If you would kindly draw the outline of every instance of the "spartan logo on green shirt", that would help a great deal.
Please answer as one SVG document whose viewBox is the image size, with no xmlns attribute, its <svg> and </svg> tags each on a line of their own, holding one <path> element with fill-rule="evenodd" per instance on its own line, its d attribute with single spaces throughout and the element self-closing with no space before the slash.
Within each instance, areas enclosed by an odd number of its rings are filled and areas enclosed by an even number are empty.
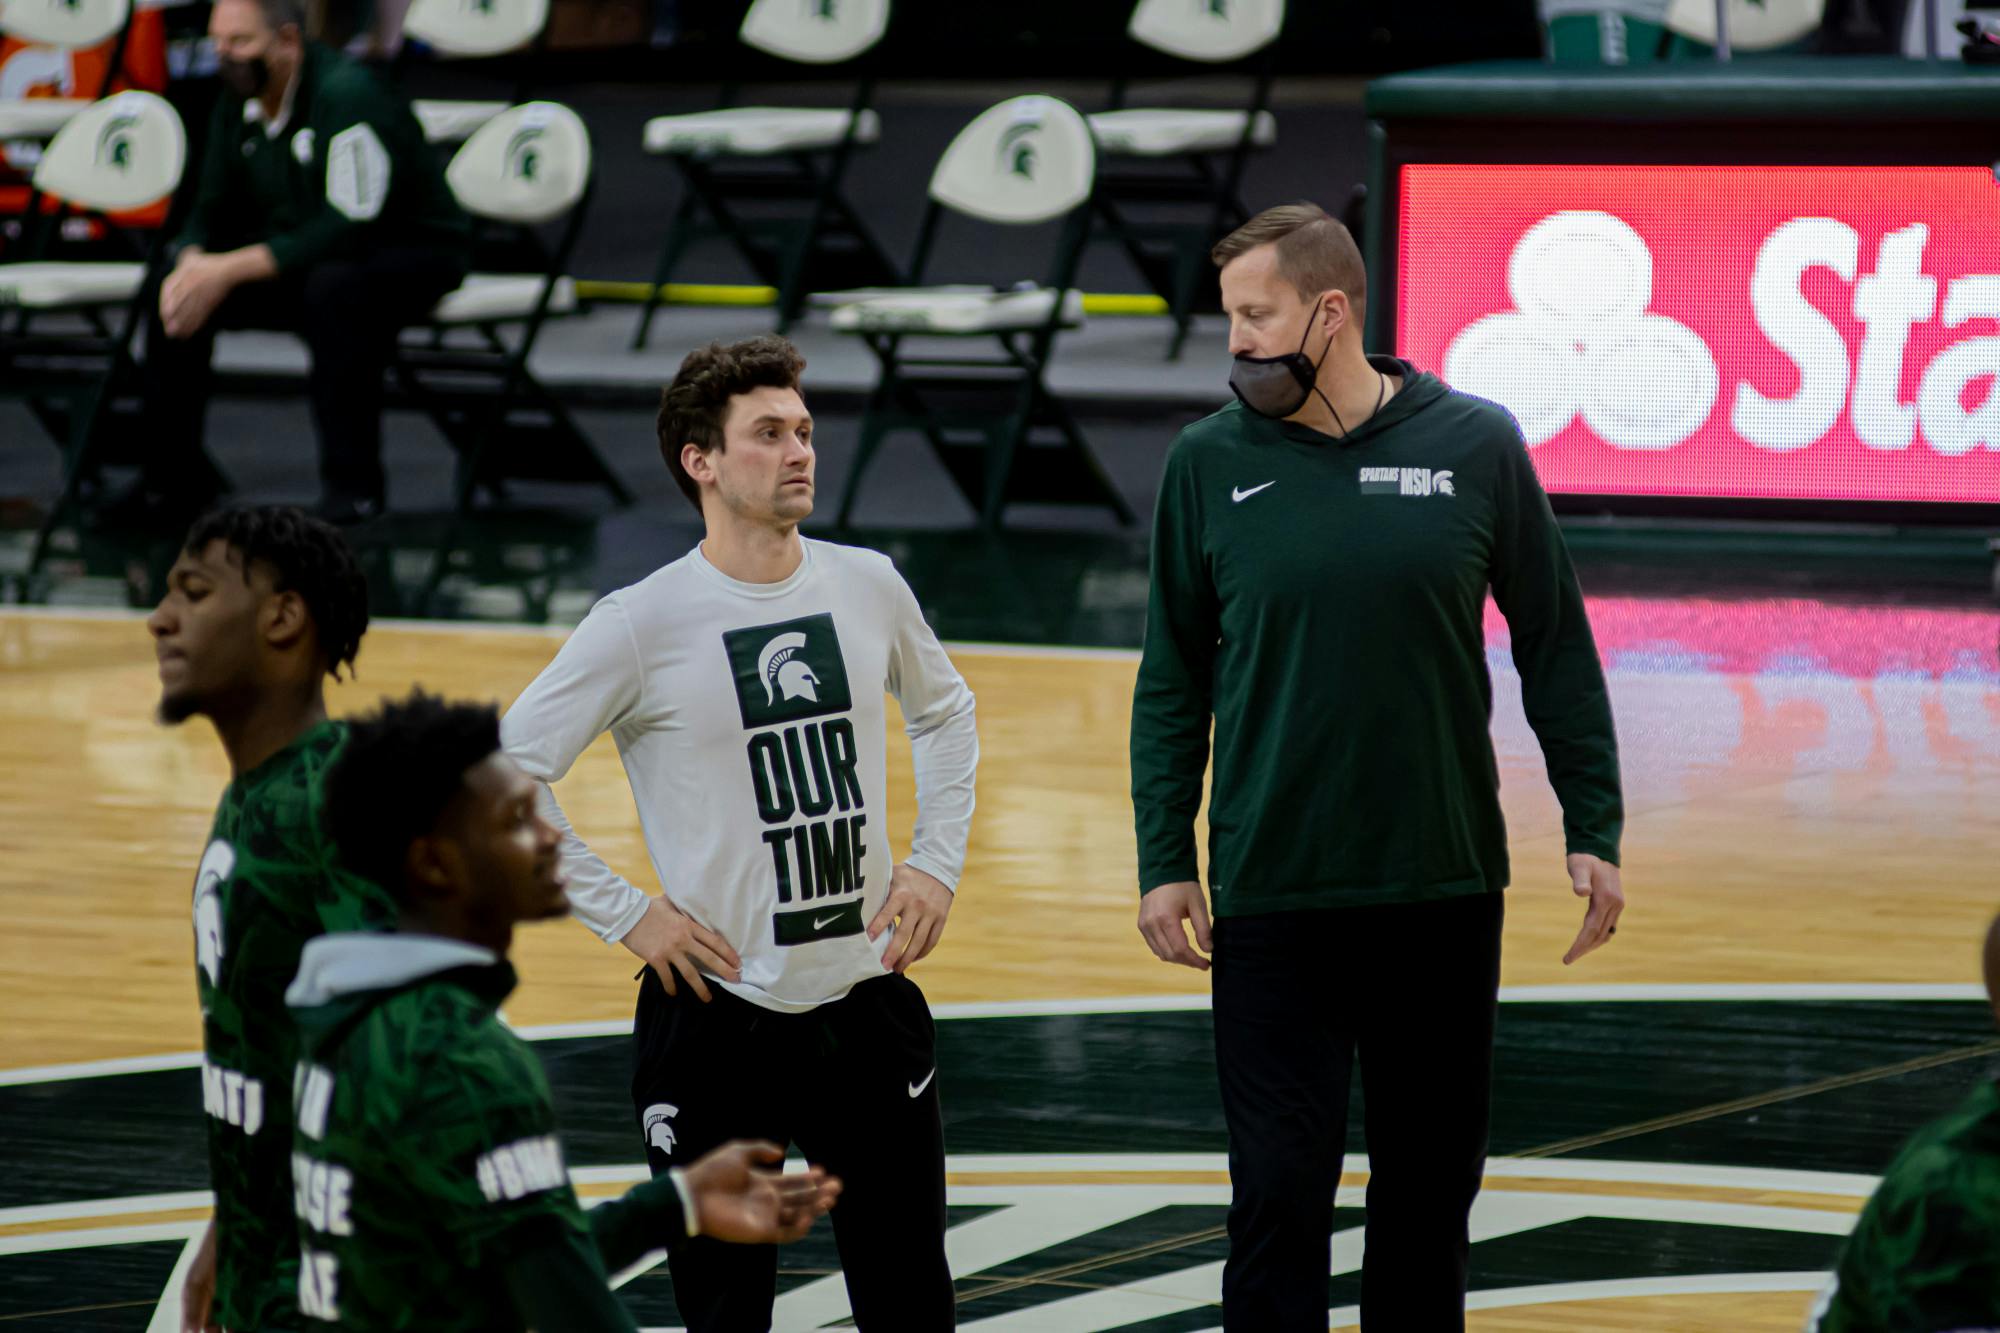
<svg viewBox="0 0 2000 1333">
<path fill-rule="evenodd" d="M 1358 472 L 1359 491 L 1365 495 L 1440 496 L 1455 496 L 1454 471 L 1416 467 L 1377 466 L 1360 468 Z"/>
<path fill-rule="evenodd" d="M 727 631 L 723 636 L 745 729 L 756 729 L 850 710 L 851 698 L 839 641 L 832 614 L 820 614 L 791 621 Z"/>
<path fill-rule="evenodd" d="M 207 975 L 210 986 L 218 986 L 226 947 L 221 896 L 221 886 L 233 872 L 236 860 L 234 848 L 225 840 L 218 839 L 212 842 L 205 852 L 199 867 L 193 894 L 193 920 L 198 968 Z"/>
</svg>

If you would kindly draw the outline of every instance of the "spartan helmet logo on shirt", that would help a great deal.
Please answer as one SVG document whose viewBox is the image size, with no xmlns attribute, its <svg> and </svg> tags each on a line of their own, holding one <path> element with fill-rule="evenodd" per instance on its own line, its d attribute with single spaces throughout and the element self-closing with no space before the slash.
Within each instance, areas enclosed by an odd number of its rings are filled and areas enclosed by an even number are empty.
<svg viewBox="0 0 2000 1333">
<path fill-rule="evenodd" d="M 212 986 L 218 984 L 225 947 L 220 886 L 233 872 L 236 859 L 234 850 L 229 843 L 218 839 L 209 845 L 199 865 L 193 896 L 193 919 L 198 967 Z"/>
<path fill-rule="evenodd" d="M 745 729 L 753 731 L 799 720 L 845 712 L 852 706 L 844 658 L 832 615 L 821 614 L 773 624 L 745 627 L 725 632 L 723 639 Z"/>
<path fill-rule="evenodd" d="M 759 674 L 764 683 L 767 704 L 781 698 L 787 700 L 802 698 L 817 702 L 818 677 L 814 675 L 808 662 L 800 655 L 807 644 L 807 635 L 797 632 L 778 635 L 766 644 L 759 657 Z"/>
</svg>

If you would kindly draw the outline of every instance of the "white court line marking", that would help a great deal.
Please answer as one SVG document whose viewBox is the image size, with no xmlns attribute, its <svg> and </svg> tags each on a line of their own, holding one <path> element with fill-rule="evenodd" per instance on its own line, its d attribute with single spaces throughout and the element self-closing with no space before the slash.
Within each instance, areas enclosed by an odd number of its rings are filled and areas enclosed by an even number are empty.
<svg viewBox="0 0 2000 1333">
<path fill-rule="evenodd" d="M 429 619 L 384 617 L 370 619 L 370 630 L 464 635 L 498 634 L 525 637 L 567 638 L 575 627 L 511 621 L 450 621 Z M 1059 645 L 1018 645 L 978 641 L 944 641 L 942 647 L 954 655 L 1052 660 L 1102 660 L 1138 662 L 1140 655 L 1136 649 Z M 152 613 L 147 609 L 111 607 L 23 606 L 0 607 L 0 620 L 11 618 L 54 620 L 142 621 Z"/>
<path fill-rule="evenodd" d="M 200 1233 L 207 1225 L 206 1220 L 184 1222 L 89 1229 L 0 1238 L 0 1256 L 169 1240 L 182 1240 Z"/>
<path fill-rule="evenodd" d="M 1636 983 L 1501 987 L 1501 1003 L 1561 1003 L 1881 1001 L 1941 1002 L 1986 1001 L 1984 989 L 1976 983 Z M 1070 999 L 948 1003 L 931 1006 L 933 1017 L 940 1020 L 1202 1011 L 1211 1007 L 1209 995 L 1194 993 Z M 0 1070 L 0 1087 L 196 1067 L 201 1057 L 197 1051 Z M 631 1033 L 631 1020 L 622 1019 L 516 1027 L 513 1031 L 530 1041 L 623 1036 Z"/>
<path fill-rule="evenodd" d="M 25 1206 L 0 1209 L 0 1226 L 5 1226 L 208 1207 L 212 1207 L 213 1195 L 208 1191 L 187 1192 L 117 1197 L 48 1205 Z"/>
<path fill-rule="evenodd" d="M 1593 1281 L 1509 1288 L 1468 1293 L 1466 1305 L 1469 1310 L 1505 1308 L 1570 1301 L 1604 1300 L 1634 1297 L 1764 1293 L 1811 1293 L 1823 1289 L 1829 1276 L 1826 1272 L 1797 1271 L 1793 1272 L 1725 1274 Z M 1338 1327 L 1359 1326 L 1359 1306 L 1347 1306 L 1329 1311 L 1329 1322 Z"/>
<path fill-rule="evenodd" d="M 162 1055 L 131 1057 L 0 1070 L 0 1086 L 46 1083 L 67 1080 L 198 1067 L 201 1057 L 198 1052 L 181 1052 Z"/>
<path fill-rule="evenodd" d="M 1864 1199 L 1874 1191 L 1876 1176 L 1786 1169 L 1603 1159 L 1519 1159 L 1496 1157 L 1487 1161 L 1487 1179 L 1530 1178 L 1679 1186 L 1735 1188 Z M 946 1162 L 947 1173 L 979 1175 L 1193 1173 L 1227 1174 L 1227 1156 L 1219 1154 L 1093 1154 L 951 1155 Z M 0 1210 L 0 1226 L 6 1226 L 210 1207 L 213 1195 L 202 1191 L 107 1198 Z M 644 1163 L 572 1168 L 570 1178 L 577 1186 L 631 1184 L 650 1178 Z M 1011 1203 L 1028 1196 L 1021 1191 L 1046 1191 L 1070 1187 L 999 1185 L 953 1187 L 953 1197 L 967 1203 Z M 1344 1158 L 1344 1170 L 1366 1174 L 1370 1165 L 1366 1154 L 1350 1153 Z M 1196 1186 L 1154 1186 L 1144 1183 L 1116 1186 L 1122 1191 L 1156 1187 L 1180 1197 Z M 796 1159 L 787 1163 L 787 1170 L 802 1171 L 806 1164 Z M 1212 1187 L 1227 1201 L 1227 1184 Z"/>
<path fill-rule="evenodd" d="M 189 1237 L 178 1258 L 147 1327 L 146 1333 L 182 1333 L 181 1308 L 181 1296 L 187 1273 L 200 1249 L 204 1233 L 199 1231 Z"/>
</svg>

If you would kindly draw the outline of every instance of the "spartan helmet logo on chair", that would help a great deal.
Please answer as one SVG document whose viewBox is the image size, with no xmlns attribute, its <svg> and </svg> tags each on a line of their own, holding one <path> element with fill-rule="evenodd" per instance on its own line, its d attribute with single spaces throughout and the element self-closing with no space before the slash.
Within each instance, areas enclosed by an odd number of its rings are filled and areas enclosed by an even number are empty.
<svg viewBox="0 0 2000 1333">
<path fill-rule="evenodd" d="M 1036 145 L 1031 137 L 1042 128 L 1039 120 L 1012 124 L 1003 133 L 999 142 L 999 157 L 1009 174 L 1019 175 L 1030 180 L 1034 180 L 1037 155 Z"/>
<path fill-rule="evenodd" d="M 542 136 L 541 129 L 529 128 L 518 132 L 509 143 L 505 153 L 508 175 L 534 183 L 538 178 L 540 162 L 540 150 L 538 142 Z"/>
<path fill-rule="evenodd" d="M 96 158 L 98 162 L 122 169 L 129 168 L 131 164 L 132 144 L 131 131 L 138 123 L 137 117 L 119 116 L 110 120 L 99 133 L 97 144 Z"/>
<path fill-rule="evenodd" d="M 768 704 L 798 698 L 818 702 L 817 687 L 821 681 L 801 655 L 808 638 L 803 632 L 789 632 L 777 636 L 764 646 L 759 656 L 759 676 L 764 685 Z"/>
</svg>

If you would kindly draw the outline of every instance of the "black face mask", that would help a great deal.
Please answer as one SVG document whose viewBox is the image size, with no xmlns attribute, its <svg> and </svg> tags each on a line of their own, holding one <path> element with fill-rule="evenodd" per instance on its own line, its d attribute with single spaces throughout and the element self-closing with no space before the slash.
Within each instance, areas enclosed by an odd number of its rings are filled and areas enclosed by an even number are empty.
<svg viewBox="0 0 2000 1333">
<path fill-rule="evenodd" d="M 1273 357 L 1236 356 L 1229 380 L 1230 387 L 1246 408 L 1264 417 L 1278 419 L 1288 418 L 1301 409 L 1316 390 L 1316 380 L 1320 364 L 1330 350 L 1331 338 L 1322 351 L 1319 362 L 1308 360 L 1302 352 L 1314 321 L 1309 315 L 1297 351 Z"/>
<path fill-rule="evenodd" d="M 270 70 L 266 60 L 259 56 L 246 60 L 223 58 L 218 61 L 218 74 L 225 86 L 235 93 L 247 99 L 260 95 L 269 84 Z"/>
</svg>

